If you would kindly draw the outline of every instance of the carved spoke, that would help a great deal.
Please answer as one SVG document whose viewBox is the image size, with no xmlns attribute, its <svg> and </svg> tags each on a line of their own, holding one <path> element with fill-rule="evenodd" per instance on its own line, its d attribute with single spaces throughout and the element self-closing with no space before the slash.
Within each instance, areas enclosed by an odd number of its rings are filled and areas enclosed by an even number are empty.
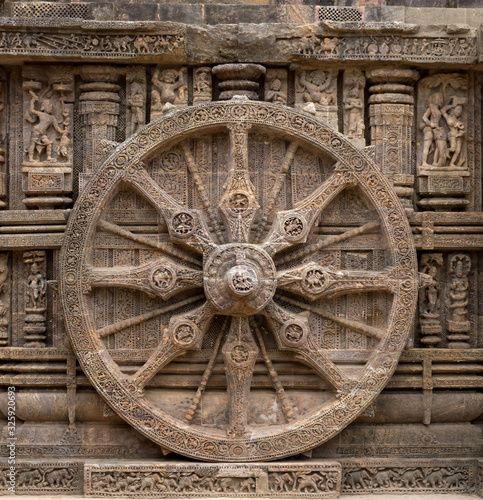
<svg viewBox="0 0 483 500">
<path fill-rule="evenodd" d="M 188 350 L 199 349 L 206 331 L 216 311 L 211 304 L 205 301 L 205 304 L 188 313 L 172 317 L 169 326 L 164 330 L 161 341 L 158 346 L 141 369 L 128 379 L 131 388 L 137 391 L 141 391 L 150 380 L 156 375 L 159 370 L 171 361 Z"/>
<path fill-rule="evenodd" d="M 146 293 L 151 296 L 156 296 L 165 300 L 180 292 L 203 286 L 203 272 L 175 264 L 169 260 L 163 258 L 140 266 L 131 267 L 96 268 L 88 267 L 86 278 L 91 286 L 98 287 L 118 287 L 139 290 Z"/>
<path fill-rule="evenodd" d="M 126 169 L 123 175 L 123 180 L 130 184 L 158 210 L 165 208 L 174 208 L 183 209 L 182 205 L 162 189 L 148 173 L 145 168 L 141 166 L 137 166 L 137 168 Z"/>
<path fill-rule="evenodd" d="M 397 283 L 391 276 L 391 270 L 383 271 L 357 271 L 337 270 L 331 267 L 321 266 L 314 262 L 310 262 L 301 266 L 277 273 L 277 287 L 296 293 L 311 301 L 323 298 L 330 299 L 344 294 L 383 291 L 393 293 Z"/>
<path fill-rule="evenodd" d="M 229 412 L 229 428 L 227 431 L 228 436 L 233 438 L 244 437 L 247 431 L 247 419 L 248 399 L 254 367 L 259 350 L 251 331 L 248 318 L 233 317 L 231 322 L 230 329 L 222 351 L 225 363 L 227 383 L 228 402 Z"/>
<path fill-rule="evenodd" d="M 347 186 L 354 183 L 353 178 L 341 172 L 335 172 L 332 176 L 323 183 L 320 187 L 316 189 L 306 198 L 296 205 L 294 209 L 277 212 L 271 230 L 266 239 L 262 244 L 262 248 L 267 251 L 271 256 L 293 245 L 298 244 L 305 243 L 312 227 L 316 222 L 324 208 Z"/>
<path fill-rule="evenodd" d="M 310 305 L 309 306 L 287 297 L 283 297 L 284 301 L 308 310 L 316 314 L 341 326 L 356 332 L 378 340 L 382 339 L 384 335 L 384 330 L 353 320 L 334 315 L 323 310 L 322 308 Z"/>
<path fill-rule="evenodd" d="M 297 150 L 298 146 L 297 142 L 292 142 L 287 149 L 280 171 L 276 176 L 275 183 L 271 191 L 270 196 L 264 209 L 263 210 L 263 214 L 259 226 L 258 225 L 255 241 L 260 241 L 268 221 L 268 216 L 273 211 L 273 207 L 288 173 L 293 159 Z"/>
<path fill-rule="evenodd" d="M 154 318 L 168 313 L 197 301 L 203 298 L 203 295 L 198 295 L 169 305 L 125 320 L 120 321 L 97 330 L 97 335 L 101 338 L 105 337 Z"/>
<path fill-rule="evenodd" d="M 255 321 L 251 321 L 252 327 L 256 334 L 264 361 L 267 367 L 273 385 L 276 391 L 277 396 L 287 420 L 293 420 L 297 412 L 296 406 L 291 403 L 288 398 L 277 372 L 275 369 L 266 349 L 265 343 L 263 339 L 263 335 L 261 329 L 256 325 Z"/>
<path fill-rule="evenodd" d="M 197 166 L 190 149 L 184 141 L 182 147 L 188 166 L 188 168 L 192 176 L 204 207 L 208 214 L 215 233 L 220 242 L 222 238 L 222 232 L 218 220 L 216 210 L 210 202 L 209 195 L 201 179 Z"/>
<path fill-rule="evenodd" d="M 376 231 L 380 228 L 380 223 L 376 222 L 370 222 L 356 228 L 346 231 L 339 235 L 330 236 L 313 244 L 307 245 L 300 249 L 292 252 L 281 258 L 277 259 L 277 264 L 280 266 L 291 262 L 297 259 L 301 259 L 307 256 L 311 255 L 324 248 L 346 240 L 350 238 L 371 232 Z"/>
<path fill-rule="evenodd" d="M 198 266 L 200 265 L 200 261 L 192 256 L 186 254 L 182 252 L 170 245 L 162 243 L 158 243 L 145 236 L 135 234 L 117 225 L 101 219 L 98 223 L 98 228 L 105 231 L 112 233 L 138 243 L 142 244 L 160 251 L 165 254 L 181 259 L 188 263 L 194 264 Z"/>
<path fill-rule="evenodd" d="M 318 374 L 340 392 L 347 392 L 352 388 L 355 382 L 345 375 L 333 362 L 329 360 L 324 350 L 315 348 L 311 340 L 307 312 L 298 314 L 293 313 L 280 306 L 272 301 L 265 307 L 264 312 L 275 334 L 278 345 L 281 350 L 289 350 L 295 353 L 300 360 L 308 364 L 317 371 Z M 295 303 L 300 307 L 302 307 L 299 303 Z"/>
<path fill-rule="evenodd" d="M 229 125 L 230 137 L 231 163 L 227 181 L 224 186 L 224 192 L 220 201 L 219 207 L 224 216 L 229 233 L 230 241 L 235 242 L 248 242 L 249 240 L 251 225 L 259 208 L 259 205 L 256 199 L 254 187 L 250 179 L 248 167 L 248 132 L 250 125 L 243 122 Z"/>
<path fill-rule="evenodd" d="M 175 243 L 184 245 L 199 253 L 210 253 L 216 246 L 216 244 L 211 236 L 203 218 L 202 214 L 199 210 L 187 209 L 167 209 L 161 210 L 167 224 L 171 239 Z"/>
</svg>

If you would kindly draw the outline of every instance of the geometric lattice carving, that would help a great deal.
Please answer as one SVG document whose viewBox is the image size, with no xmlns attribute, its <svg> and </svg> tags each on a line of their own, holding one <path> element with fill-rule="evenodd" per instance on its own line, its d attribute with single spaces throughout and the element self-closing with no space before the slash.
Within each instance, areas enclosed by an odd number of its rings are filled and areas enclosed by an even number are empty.
<svg viewBox="0 0 483 500">
<path fill-rule="evenodd" d="M 358 22 L 362 21 L 362 14 L 358 8 L 352 7 L 335 7 L 325 6 L 319 8 L 318 17 L 320 21 L 328 21 L 351 22 Z"/>
<path fill-rule="evenodd" d="M 51 18 L 77 18 L 84 19 L 87 17 L 88 9 L 88 3 L 77 3 L 63 4 L 48 2 L 36 2 L 34 3 L 15 3 L 13 7 L 13 15 L 16 17 Z"/>
</svg>

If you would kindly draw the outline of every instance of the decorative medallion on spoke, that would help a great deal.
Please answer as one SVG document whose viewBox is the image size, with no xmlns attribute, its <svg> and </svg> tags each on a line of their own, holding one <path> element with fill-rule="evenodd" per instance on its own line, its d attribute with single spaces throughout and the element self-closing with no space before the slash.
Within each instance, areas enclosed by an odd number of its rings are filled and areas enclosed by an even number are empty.
<svg viewBox="0 0 483 500">
<path fill-rule="evenodd" d="M 345 139 L 315 119 L 283 106 L 236 99 L 179 110 L 146 126 L 109 155 L 80 196 L 70 218 L 62 255 L 62 295 L 68 332 L 83 369 L 105 401 L 132 426 L 163 447 L 194 458 L 221 461 L 251 461 L 277 459 L 311 449 L 336 435 L 372 402 L 392 375 L 408 336 L 416 299 L 415 254 L 407 220 L 395 193 L 369 158 Z M 164 158 L 175 158 L 166 169 Z"/>
</svg>

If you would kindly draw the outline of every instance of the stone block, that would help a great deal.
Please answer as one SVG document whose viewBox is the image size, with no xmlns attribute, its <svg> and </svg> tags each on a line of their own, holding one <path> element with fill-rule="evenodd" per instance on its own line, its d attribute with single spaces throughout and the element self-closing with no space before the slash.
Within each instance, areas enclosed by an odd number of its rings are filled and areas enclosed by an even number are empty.
<svg viewBox="0 0 483 500">
<path fill-rule="evenodd" d="M 189 24 L 194 24 L 198 25 L 202 24 L 203 14 L 203 9 L 202 5 L 184 5 L 171 3 L 169 4 L 163 4 L 159 5 L 159 21 L 168 21 L 179 22 Z"/>
<path fill-rule="evenodd" d="M 128 21 L 151 20 L 149 21 L 159 20 L 158 4 L 152 3 L 139 3 L 135 4 L 115 4 L 115 18 L 118 20 Z"/>
<path fill-rule="evenodd" d="M 287 15 L 287 22 L 290 23 L 303 24 L 307 24 L 312 23 L 317 21 L 315 15 L 315 6 L 311 5 L 286 5 Z"/>
<path fill-rule="evenodd" d="M 367 22 L 405 22 L 405 8 L 401 6 L 384 6 L 378 7 L 366 6 L 364 10 L 364 20 Z"/>
<path fill-rule="evenodd" d="M 205 24 L 225 24 L 248 23 L 282 23 L 286 22 L 286 10 L 284 6 L 271 6 L 263 5 L 259 6 L 251 5 L 205 5 Z"/>
</svg>

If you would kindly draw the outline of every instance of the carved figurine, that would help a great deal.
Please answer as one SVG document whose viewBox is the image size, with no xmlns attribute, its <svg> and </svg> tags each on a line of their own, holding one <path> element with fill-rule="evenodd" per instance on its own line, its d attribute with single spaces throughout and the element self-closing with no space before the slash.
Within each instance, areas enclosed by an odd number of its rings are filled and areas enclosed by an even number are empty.
<svg viewBox="0 0 483 500">
<path fill-rule="evenodd" d="M 303 100 L 307 103 L 311 103 L 325 105 L 335 104 L 335 96 L 331 88 L 332 84 L 332 79 L 330 73 L 320 70 L 314 70 L 309 73 L 305 72 L 301 72 L 298 83 L 299 83 L 299 92 L 303 92 Z"/>
<path fill-rule="evenodd" d="M 196 69 L 194 73 L 193 96 L 193 103 L 195 104 L 203 102 L 208 102 L 211 100 L 212 96 L 211 67 L 202 67 Z"/>
<path fill-rule="evenodd" d="M 468 317 L 468 308 L 469 298 L 468 296 L 469 282 L 468 276 L 471 268 L 471 261 L 468 255 L 464 254 L 456 254 L 450 260 L 450 273 L 451 282 L 448 295 L 449 301 L 449 311 L 448 330 L 457 334 L 448 336 L 449 340 L 455 341 L 460 348 L 464 346 L 460 344 L 466 344 L 467 334 L 457 335 L 460 333 L 465 333 L 469 331 L 471 327 Z M 463 347 L 469 347 L 468 344 Z"/>
<path fill-rule="evenodd" d="M 39 266 L 36 262 L 32 262 L 30 269 L 30 273 L 27 279 L 27 293 L 29 301 L 28 305 L 34 309 L 39 309 L 43 302 L 45 297 L 46 289 L 46 282 L 45 275 L 40 272 Z"/>
<path fill-rule="evenodd" d="M 434 151 L 433 161 L 432 166 L 443 166 L 447 156 L 446 141 L 446 134 L 440 123 L 443 114 L 441 108 L 443 104 L 443 96 L 440 92 L 436 92 L 430 97 L 428 107 L 422 118 L 422 122 L 421 126 L 423 133 L 423 144 L 422 167 L 429 167 L 428 161 L 428 157 L 431 151 Z"/>
<path fill-rule="evenodd" d="M 452 96 L 451 103 L 443 107 L 441 111 L 447 123 L 449 129 L 448 138 L 450 145 L 449 152 L 453 153 L 450 164 L 451 167 L 460 167 L 464 165 L 465 159 L 462 153 L 463 145 L 466 135 L 465 124 L 460 119 L 463 112 L 462 100 Z"/>
<path fill-rule="evenodd" d="M 179 71 L 172 69 L 164 69 L 156 68 L 154 73 L 152 82 L 153 86 L 152 95 L 152 110 L 160 112 L 167 105 L 186 104 L 187 94 L 187 83 L 185 80 L 185 72 L 181 70 Z"/>
<path fill-rule="evenodd" d="M 136 132 L 144 123 L 144 109 L 145 93 L 143 85 L 135 79 L 133 77 L 129 87 L 129 93 L 127 97 L 127 103 L 130 119 L 129 129 L 130 135 Z"/>
<path fill-rule="evenodd" d="M 62 136 L 66 137 L 68 133 L 68 129 L 62 129 L 53 113 L 53 103 L 48 99 L 43 99 L 41 106 L 40 111 L 35 109 L 35 104 L 39 99 L 37 95 L 32 91 L 30 91 L 31 99 L 29 109 L 26 116 L 27 121 L 34 123 L 38 120 L 38 123 L 32 127 L 30 142 L 27 152 L 29 161 L 34 162 L 34 153 L 37 152 L 38 160 L 39 161 L 44 148 L 47 156 L 46 161 L 53 161 L 52 150 L 53 140 L 48 136 L 52 128 Z"/>
<path fill-rule="evenodd" d="M 443 259 L 442 254 L 423 254 L 421 258 L 421 267 L 419 297 L 419 309 L 421 330 L 422 336 L 421 341 L 424 345 L 433 346 L 441 342 L 442 327 L 440 321 L 440 317 L 441 299 L 440 301 L 441 288 L 437 278 L 439 271 L 443 265 Z"/>
</svg>

